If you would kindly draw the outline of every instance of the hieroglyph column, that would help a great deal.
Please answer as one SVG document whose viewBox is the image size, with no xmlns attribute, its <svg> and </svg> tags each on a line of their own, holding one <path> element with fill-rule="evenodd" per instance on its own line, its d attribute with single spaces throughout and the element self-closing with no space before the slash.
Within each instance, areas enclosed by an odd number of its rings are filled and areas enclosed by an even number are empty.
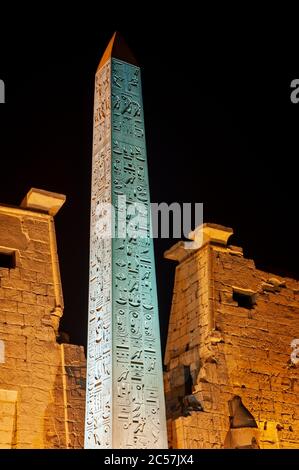
<svg viewBox="0 0 299 470">
<path fill-rule="evenodd" d="M 89 304 L 88 331 L 88 367 L 85 436 L 85 448 L 167 448 L 167 441 L 159 326 L 153 241 L 150 235 L 150 203 L 140 69 L 130 51 L 117 32 L 111 40 L 103 56 L 96 74 L 95 87 L 91 210 Z M 138 235 L 134 231 L 138 212 L 142 212 L 142 223 L 138 223 Z M 115 210 L 114 215 L 105 209 L 106 204 L 111 203 Z M 129 231 L 120 229 L 124 221 Z M 110 236 L 111 229 L 115 229 L 115 238 Z"/>
</svg>

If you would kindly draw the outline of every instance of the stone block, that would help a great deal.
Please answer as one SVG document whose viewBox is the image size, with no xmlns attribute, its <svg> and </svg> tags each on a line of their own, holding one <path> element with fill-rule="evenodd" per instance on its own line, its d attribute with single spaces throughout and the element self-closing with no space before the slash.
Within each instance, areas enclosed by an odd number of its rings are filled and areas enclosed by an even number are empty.
<svg viewBox="0 0 299 470">
<path fill-rule="evenodd" d="M 30 292 L 23 291 L 25 292 L 22 292 L 22 299 L 24 303 L 33 305 L 36 304 L 36 294 L 30 291 Z"/>
</svg>

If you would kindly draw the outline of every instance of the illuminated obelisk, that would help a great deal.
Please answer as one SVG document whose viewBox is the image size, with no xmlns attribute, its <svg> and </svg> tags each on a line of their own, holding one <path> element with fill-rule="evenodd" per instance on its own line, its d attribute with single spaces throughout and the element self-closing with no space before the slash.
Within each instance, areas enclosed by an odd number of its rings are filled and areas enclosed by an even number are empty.
<svg viewBox="0 0 299 470">
<path fill-rule="evenodd" d="M 95 86 L 91 211 L 89 308 L 88 329 L 88 360 L 85 438 L 85 448 L 167 448 L 167 442 L 159 327 L 153 242 L 150 236 L 150 205 L 140 71 L 135 59 L 120 35 L 116 33 L 112 38 L 101 60 L 96 75 Z M 115 217 L 107 221 L 107 212 L 102 203 L 111 203 L 115 209 Z M 134 234 L 119 233 L 125 221 Z M 116 229 L 117 238 L 109 238 L 109 225 Z M 136 225 L 139 235 L 135 234 Z"/>
</svg>

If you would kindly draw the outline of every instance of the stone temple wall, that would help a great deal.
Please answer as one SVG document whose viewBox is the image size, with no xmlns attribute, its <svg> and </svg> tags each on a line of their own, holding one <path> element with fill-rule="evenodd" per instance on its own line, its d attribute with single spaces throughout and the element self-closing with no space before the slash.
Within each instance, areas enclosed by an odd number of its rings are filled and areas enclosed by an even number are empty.
<svg viewBox="0 0 299 470">
<path fill-rule="evenodd" d="M 299 367 L 296 363 L 297 346 L 291 347 L 291 342 L 299 337 L 299 281 L 259 271 L 253 261 L 243 257 L 242 249 L 226 244 L 233 230 L 220 226 L 205 223 L 191 234 L 193 240 L 191 248 L 180 242 L 165 253 L 166 258 L 180 262 L 177 266 L 165 359 L 166 370 L 164 377 L 167 410 L 169 447 L 174 448 L 299 448 Z M 32 189 L 19 207 L 0 206 L 0 448 L 82 448 L 84 440 L 84 421 L 86 364 L 83 347 L 61 343 L 58 339 L 59 321 L 64 310 L 53 217 L 65 201 L 63 195 Z"/>
<path fill-rule="evenodd" d="M 63 311 L 63 299 L 60 278 L 53 216 L 55 215 L 65 200 L 64 196 L 39 190 L 31 189 L 19 207 L 0 206 L 0 448 L 74 448 L 83 446 L 83 437 L 85 394 L 85 360 L 83 347 L 57 343 L 59 321 Z"/>
<path fill-rule="evenodd" d="M 227 245 L 227 240 L 232 233 L 231 229 L 211 224 L 205 224 L 193 232 L 193 249 L 185 249 L 181 241 L 165 253 L 166 258 L 179 261 L 176 272 L 165 360 L 165 384 L 169 445 L 173 448 L 299 448 L 299 367 L 296 363 L 296 349 L 292 349 L 291 342 L 299 336 L 299 282 L 289 278 L 285 278 L 258 270 L 252 260 L 243 258 L 242 249 Z"/>
</svg>

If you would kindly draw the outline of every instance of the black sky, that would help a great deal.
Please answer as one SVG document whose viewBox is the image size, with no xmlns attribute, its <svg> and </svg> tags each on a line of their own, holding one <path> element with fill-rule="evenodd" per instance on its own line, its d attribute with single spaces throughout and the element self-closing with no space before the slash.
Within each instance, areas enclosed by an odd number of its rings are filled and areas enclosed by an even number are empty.
<svg viewBox="0 0 299 470">
<path fill-rule="evenodd" d="M 144 22 L 121 14 L 101 15 L 101 8 L 90 11 L 83 8 L 63 18 L 43 12 L 38 19 L 26 17 L 26 21 L 17 24 L 10 15 L 2 19 L 0 54 L 0 77 L 6 84 L 6 105 L 0 105 L 0 143 L 1 169 L 0 202 L 17 205 L 31 186 L 67 194 L 67 202 L 56 218 L 56 226 L 65 304 L 62 328 L 70 333 L 72 343 L 86 344 L 87 305 L 88 287 L 89 217 L 94 72 L 114 29 L 121 31 L 142 67 L 144 101 L 151 197 L 153 202 L 204 202 L 204 220 L 234 227 L 235 234 L 231 242 L 244 247 L 246 256 L 254 258 L 259 267 L 289 272 L 297 278 L 299 274 L 297 247 L 298 178 L 296 166 L 299 138 L 299 106 L 290 102 L 290 81 L 299 77 L 297 56 L 281 40 L 279 28 L 271 32 L 267 28 L 261 36 L 254 22 L 247 28 L 241 23 L 216 22 L 214 15 L 195 17 L 189 12 L 187 21 L 178 14 L 175 22 L 162 20 L 157 13 Z M 155 244 L 162 337 L 165 342 L 175 265 L 163 259 L 163 252 L 177 240 L 157 240 Z"/>
</svg>

